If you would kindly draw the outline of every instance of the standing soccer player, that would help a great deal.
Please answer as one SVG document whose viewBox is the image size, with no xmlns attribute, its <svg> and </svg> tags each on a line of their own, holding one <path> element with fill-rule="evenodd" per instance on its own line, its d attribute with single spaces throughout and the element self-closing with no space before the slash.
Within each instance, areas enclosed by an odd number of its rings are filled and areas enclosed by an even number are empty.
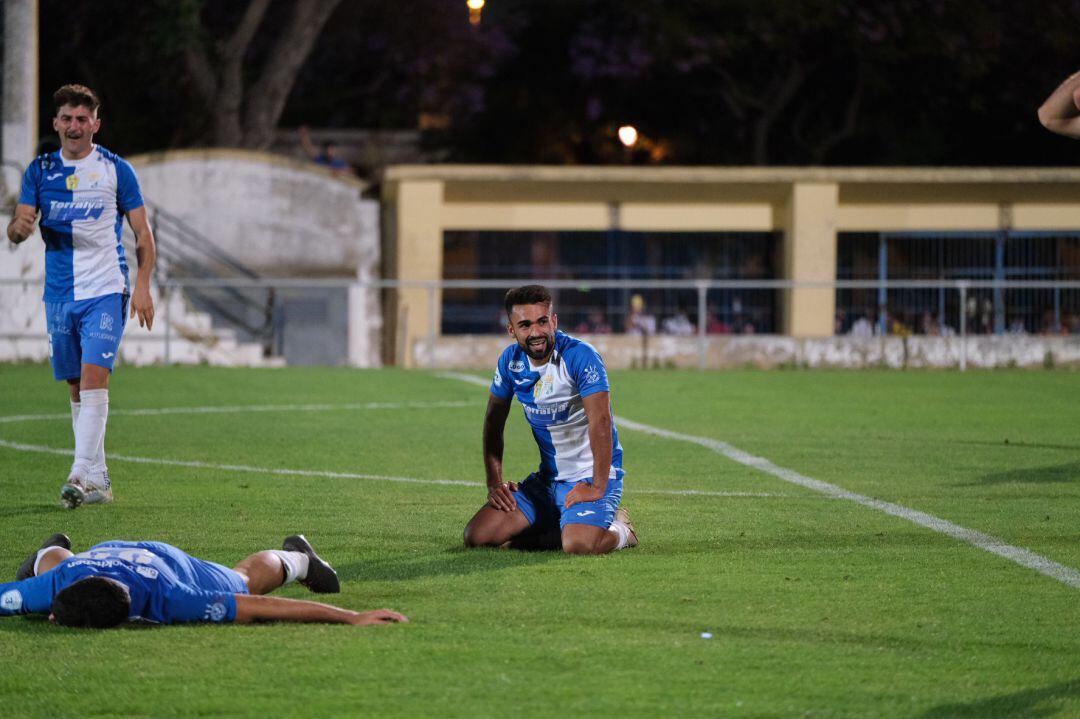
<svg viewBox="0 0 1080 719">
<path fill-rule="evenodd" d="M 155 314 L 149 286 L 156 259 L 155 244 L 137 179 L 130 164 L 115 154 L 93 143 L 93 136 L 100 128 L 99 99 L 92 89 L 79 85 L 64 85 L 53 95 L 56 112 L 53 123 L 62 149 L 35 158 L 24 173 L 19 201 L 7 229 L 8 238 L 17 245 L 32 235 L 38 217 L 46 254 L 46 279 L 44 296 L 51 347 L 50 354 L 55 379 L 69 383 L 75 444 L 74 460 L 67 481 L 61 489 L 61 501 L 69 507 L 113 501 L 113 494 L 105 461 L 104 440 L 108 411 L 108 385 L 129 311 L 149 331 Z M 128 267 L 121 238 L 125 214 L 135 234 L 138 275 L 133 293 L 129 290 Z"/>
<path fill-rule="evenodd" d="M 592 346 L 557 330 L 557 316 L 552 310 L 552 296 L 544 286 L 529 285 L 508 291 L 504 304 L 508 319 L 508 333 L 517 341 L 501 354 L 491 387 L 483 431 L 483 441 L 488 500 L 465 527 L 466 546 L 525 546 L 526 537 L 560 532 L 562 550 L 574 554 L 601 554 L 639 543 L 626 510 L 619 507 L 623 485 L 622 450 L 611 413 L 609 384 L 603 360 Z M 505 425 L 513 396 L 521 403 L 540 451 L 541 467 L 520 483 L 504 481 L 502 467 Z"/>
</svg>

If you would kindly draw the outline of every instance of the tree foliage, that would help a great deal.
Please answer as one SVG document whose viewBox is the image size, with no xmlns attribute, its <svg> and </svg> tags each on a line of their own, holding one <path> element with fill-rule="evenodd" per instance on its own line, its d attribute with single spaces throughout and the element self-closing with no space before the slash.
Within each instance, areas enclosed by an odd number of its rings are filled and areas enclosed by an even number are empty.
<svg viewBox="0 0 1080 719">
<path fill-rule="evenodd" d="M 489 0 L 480 26 L 469 25 L 464 3 L 457 0 L 372 0 L 342 3 L 337 0 L 100 0 L 92 4 L 41 0 L 43 88 L 78 80 L 99 88 L 105 98 L 108 140 L 123 150 L 211 144 L 265 147 L 276 125 L 403 129 L 425 128 L 425 141 L 456 160 L 485 162 L 877 165 L 1062 164 L 1073 147 L 1041 130 L 1035 119 L 1035 108 L 1064 76 L 1075 70 L 1075 29 L 1080 23 L 1080 0 L 1048 0 L 1039 3 L 951 0 L 687 0 Z M 637 126 L 645 140 L 632 152 L 618 144 L 614 130 L 625 122 Z"/>
</svg>

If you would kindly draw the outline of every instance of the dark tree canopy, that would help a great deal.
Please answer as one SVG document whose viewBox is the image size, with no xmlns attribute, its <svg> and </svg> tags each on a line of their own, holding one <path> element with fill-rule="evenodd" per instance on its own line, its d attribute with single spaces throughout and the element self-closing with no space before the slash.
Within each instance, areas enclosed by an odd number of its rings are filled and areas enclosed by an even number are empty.
<svg viewBox="0 0 1080 719">
<path fill-rule="evenodd" d="M 1076 28 L 1080 26 L 1080 0 L 1049 0 L 1040 3 L 952 0 L 688 0 L 488 0 L 481 25 L 471 26 L 463 0 L 362 1 L 316 0 L 99 0 L 93 4 L 41 0 L 43 118 L 50 117 L 49 96 L 57 85 L 78 80 L 99 89 L 105 102 L 102 142 L 123 152 L 198 145 L 265 146 L 275 125 L 386 129 L 425 129 L 425 142 L 456 161 L 518 163 L 810 164 L 843 165 L 1070 165 L 1080 148 L 1040 128 L 1034 111 L 1049 92 L 1076 67 Z M 639 148 L 629 153 L 616 141 L 615 129 L 633 123 L 644 136 Z"/>
</svg>

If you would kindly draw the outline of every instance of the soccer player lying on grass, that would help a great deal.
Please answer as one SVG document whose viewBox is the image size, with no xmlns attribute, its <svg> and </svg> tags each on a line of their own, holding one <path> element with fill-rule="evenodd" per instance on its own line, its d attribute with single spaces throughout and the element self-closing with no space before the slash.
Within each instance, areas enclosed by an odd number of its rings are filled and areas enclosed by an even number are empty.
<svg viewBox="0 0 1080 719">
<path fill-rule="evenodd" d="M 404 615 L 384 609 L 360 613 L 317 602 L 262 596 L 295 579 L 315 593 L 337 593 L 340 588 L 335 570 L 317 555 L 303 534 L 286 537 L 282 550 L 261 551 L 244 559 L 232 569 L 191 556 L 173 546 L 158 542 L 108 541 L 77 555 L 72 554 L 70 540 L 64 534 L 54 534 L 20 566 L 14 583 L 0 583 L 0 616 L 19 614 L 47 614 L 58 624 L 77 627 L 109 628 L 131 620 L 156 623 L 288 621 L 366 625 L 408 621 Z"/>
<path fill-rule="evenodd" d="M 622 451 L 612 417 L 608 380 L 603 360 L 592 346 L 557 330 L 557 315 L 553 312 L 551 292 L 539 285 L 529 285 L 508 291 L 504 303 L 510 336 L 517 341 L 501 353 L 492 384 L 482 433 L 488 500 L 470 521 L 464 531 L 465 545 L 522 548 L 561 548 L 569 554 L 603 554 L 639 543 L 627 511 L 619 506 L 622 493 Z M 502 468 L 505 425 L 514 396 L 522 406 L 541 454 L 540 469 L 520 483 L 503 481 Z"/>
</svg>

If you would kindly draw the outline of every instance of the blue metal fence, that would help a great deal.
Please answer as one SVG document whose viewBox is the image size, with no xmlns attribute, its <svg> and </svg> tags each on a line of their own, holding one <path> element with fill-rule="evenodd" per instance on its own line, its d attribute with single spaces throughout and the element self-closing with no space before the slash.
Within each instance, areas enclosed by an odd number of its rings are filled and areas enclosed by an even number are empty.
<svg viewBox="0 0 1080 719">
<path fill-rule="evenodd" d="M 577 332 L 622 332 L 631 330 L 636 317 L 651 317 L 657 331 L 680 334 L 697 324 L 700 313 L 698 293 L 685 289 L 656 287 L 591 289 L 581 286 L 592 280 L 771 280 L 776 278 L 779 233 L 699 232 L 633 232 L 613 229 L 589 232 L 453 231 L 444 233 L 443 277 L 447 280 L 484 280 L 507 277 L 521 284 L 531 281 L 561 279 L 582 281 L 582 285 L 555 290 L 561 327 Z M 778 332 L 778 297 L 775 289 L 711 289 L 707 296 L 705 323 L 710 333 Z M 499 331 L 505 323 L 500 311 L 504 289 L 447 289 L 443 295 L 441 332 L 449 334 Z"/>
<path fill-rule="evenodd" d="M 943 284 L 936 288 L 837 289 L 837 333 L 864 332 L 869 325 L 877 334 L 953 334 L 963 318 L 969 332 L 980 334 L 1080 332 L 1080 293 L 1072 289 L 995 286 L 973 288 L 961 307 L 958 295 L 946 291 L 944 283 L 950 280 L 992 280 L 1001 283 L 1013 280 L 1072 280 L 1080 278 L 1080 232 L 999 231 L 995 232 L 881 233 L 841 233 L 838 239 L 837 280 L 940 280 Z"/>
</svg>

